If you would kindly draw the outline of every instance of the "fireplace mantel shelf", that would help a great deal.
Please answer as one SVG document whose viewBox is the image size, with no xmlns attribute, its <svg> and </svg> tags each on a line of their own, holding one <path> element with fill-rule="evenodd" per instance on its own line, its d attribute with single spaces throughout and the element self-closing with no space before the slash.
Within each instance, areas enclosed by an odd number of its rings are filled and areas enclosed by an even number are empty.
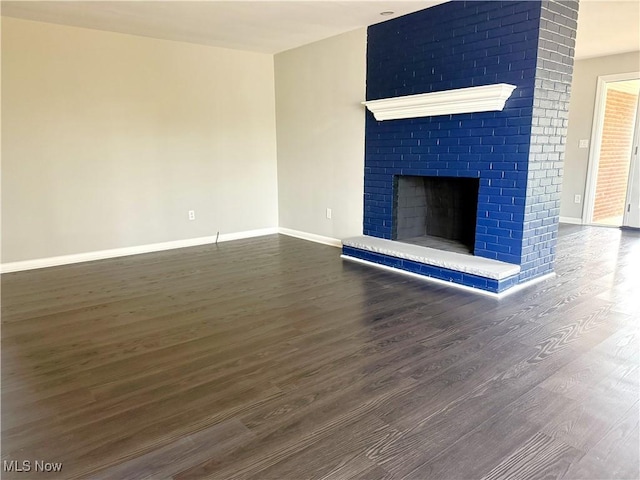
<svg viewBox="0 0 640 480">
<path fill-rule="evenodd" d="M 516 86 L 504 83 L 490 85 L 464 88 L 428 93 L 375 100 L 362 102 L 373 114 L 377 121 L 444 115 L 493 111 L 502 111 L 506 101 L 511 95 Z"/>
</svg>

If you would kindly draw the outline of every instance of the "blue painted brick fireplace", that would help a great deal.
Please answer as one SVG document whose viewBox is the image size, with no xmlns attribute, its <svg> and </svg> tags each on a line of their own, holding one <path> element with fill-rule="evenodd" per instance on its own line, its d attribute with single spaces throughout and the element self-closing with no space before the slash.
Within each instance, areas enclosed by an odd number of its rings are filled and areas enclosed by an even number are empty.
<svg viewBox="0 0 640 480">
<path fill-rule="evenodd" d="M 487 1 L 458 2 L 454 1 L 369 27 L 367 49 L 367 100 L 371 100 L 506 82 L 516 86 L 503 111 L 438 116 L 377 122 L 367 111 L 365 140 L 364 235 L 392 239 L 394 180 L 395 175 L 469 177 L 480 179 L 474 255 L 520 265 L 521 273 L 513 284 L 553 272 L 564 148 L 578 6 L 578 2 L 538 1 L 507 2 Z"/>
</svg>

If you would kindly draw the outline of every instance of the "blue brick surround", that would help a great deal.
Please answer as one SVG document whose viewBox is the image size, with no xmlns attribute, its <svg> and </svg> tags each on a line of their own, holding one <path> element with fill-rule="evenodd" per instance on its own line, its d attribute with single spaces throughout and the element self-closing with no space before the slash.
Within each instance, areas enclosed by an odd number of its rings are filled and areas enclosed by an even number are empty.
<svg viewBox="0 0 640 480">
<path fill-rule="evenodd" d="M 365 143 L 364 234 L 392 240 L 393 218 L 394 175 L 466 177 L 478 178 L 480 182 L 474 255 L 521 265 L 521 275 L 513 284 L 552 272 L 554 261 L 564 145 L 578 6 L 578 2 L 538 1 L 507 2 L 487 1 L 457 2 L 453 1 L 369 27 L 367 50 L 367 100 L 371 100 L 496 83 L 510 83 L 517 87 L 503 111 L 439 116 L 378 122 L 367 112 Z M 475 286 L 473 280 L 458 282 Z M 428 276 L 442 277 L 432 271 Z"/>
<path fill-rule="evenodd" d="M 544 1 L 541 6 L 541 20 L 538 49 L 530 145 L 527 175 L 527 188 L 524 215 L 520 281 L 524 281 L 553 271 L 560 206 L 561 189 L 568 119 L 568 110 L 573 67 L 573 61 L 578 10 L 578 2 Z"/>
</svg>

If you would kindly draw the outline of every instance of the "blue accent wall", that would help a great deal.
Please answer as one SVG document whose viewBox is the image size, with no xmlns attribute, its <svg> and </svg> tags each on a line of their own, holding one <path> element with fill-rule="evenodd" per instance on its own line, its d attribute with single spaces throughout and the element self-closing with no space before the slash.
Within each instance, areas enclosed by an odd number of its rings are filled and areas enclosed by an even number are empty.
<svg viewBox="0 0 640 480">
<path fill-rule="evenodd" d="M 475 255 L 521 265 L 536 270 L 534 274 L 523 271 L 522 279 L 546 273 L 548 269 L 540 268 L 539 254 L 534 260 L 530 221 L 546 221 L 538 217 L 558 215 L 548 203 L 543 214 L 530 215 L 532 208 L 529 168 L 533 127 L 538 125 L 539 111 L 534 111 L 545 67 L 541 59 L 541 22 L 557 35 L 543 49 L 552 48 L 558 56 L 558 44 L 570 50 L 563 56 L 570 80 L 578 2 L 568 2 L 576 7 L 563 10 L 559 2 L 524 1 L 520 2 L 477 1 L 462 2 L 453 1 L 369 27 L 367 50 L 367 100 L 377 99 L 499 83 L 509 83 L 517 86 L 502 111 L 394 120 L 379 122 L 367 111 L 365 140 L 364 235 L 392 239 L 394 175 L 466 177 L 480 178 L 476 231 Z M 560 85 L 568 103 L 567 79 L 560 78 L 551 90 Z M 553 263 L 551 246 L 546 244 L 547 263 Z M 567 126 L 560 117 L 559 130 Z M 549 231 L 544 231 L 545 241 L 549 240 Z M 555 176 L 562 173 L 555 165 Z"/>
</svg>

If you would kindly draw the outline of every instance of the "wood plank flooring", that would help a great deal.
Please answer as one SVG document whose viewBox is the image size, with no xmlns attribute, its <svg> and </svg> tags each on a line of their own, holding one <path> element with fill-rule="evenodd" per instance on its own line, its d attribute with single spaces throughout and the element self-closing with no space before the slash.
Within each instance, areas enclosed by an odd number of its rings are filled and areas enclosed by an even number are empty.
<svg viewBox="0 0 640 480">
<path fill-rule="evenodd" d="M 278 235 L 214 245 L 2 275 L 2 456 L 5 479 L 57 478 L 136 479 L 396 479 L 639 479 L 640 321 L 640 233 L 613 229 L 561 226 L 555 278 L 498 300 L 339 260 L 337 249 Z M 35 472 L 35 461 L 64 463 L 60 472 Z M 31 471 L 17 472 L 25 460 L 30 462 Z"/>
</svg>

